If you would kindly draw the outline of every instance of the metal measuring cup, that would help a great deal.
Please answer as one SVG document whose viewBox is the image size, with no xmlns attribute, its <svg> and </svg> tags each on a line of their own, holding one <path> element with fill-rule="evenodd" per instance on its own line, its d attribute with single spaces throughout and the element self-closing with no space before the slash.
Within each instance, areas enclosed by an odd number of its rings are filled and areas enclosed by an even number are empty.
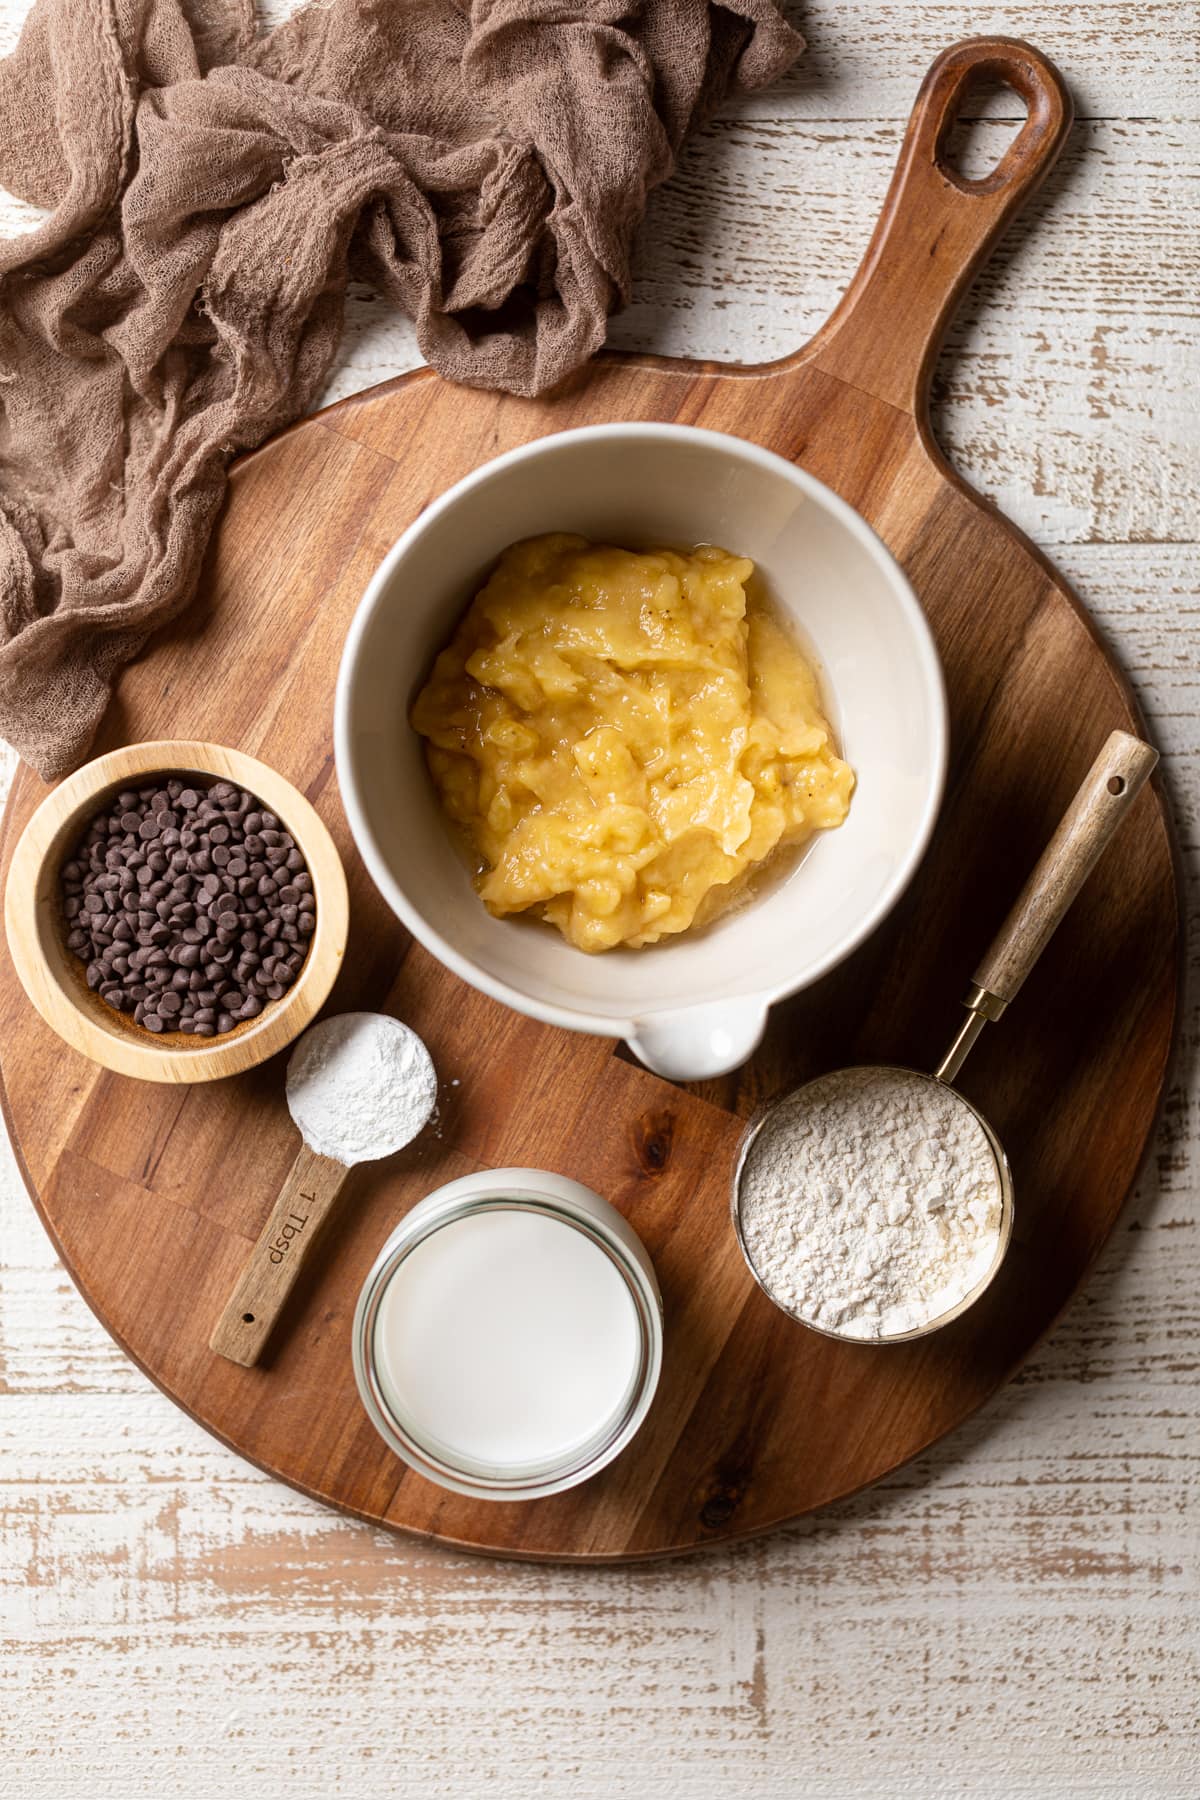
<svg viewBox="0 0 1200 1800">
<path fill-rule="evenodd" d="M 733 1178 L 732 1213 L 737 1239 L 753 1276 L 771 1300 L 811 1329 L 848 1343 L 891 1343 L 908 1341 L 941 1329 L 976 1302 L 994 1278 L 1006 1254 L 1013 1230 L 1014 1198 L 1011 1171 L 999 1138 L 978 1109 L 951 1085 L 986 1023 L 1001 1019 L 1159 759 L 1156 750 L 1128 733 L 1114 730 L 1105 743 L 976 972 L 965 999 L 966 1017 L 934 1074 L 884 1065 L 862 1065 L 823 1075 L 770 1103 L 749 1125 L 740 1145 Z M 747 1241 L 743 1223 L 744 1177 L 753 1148 L 764 1126 L 784 1107 L 795 1114 L 819 1087 L 823 1103 L 841 1080 L 848 1095 L 866 1076 L 895 1077 L 937 1089 L 943 1100 L 949 1095 L 981 1127 L 994 1159 L 1000 1215 L 994 1252 L 985 1271 L 955 1303 L 913 1329 L 867 1336 L 819 1325 L 783 1304 L 760 1274 Z"/>
</svg>

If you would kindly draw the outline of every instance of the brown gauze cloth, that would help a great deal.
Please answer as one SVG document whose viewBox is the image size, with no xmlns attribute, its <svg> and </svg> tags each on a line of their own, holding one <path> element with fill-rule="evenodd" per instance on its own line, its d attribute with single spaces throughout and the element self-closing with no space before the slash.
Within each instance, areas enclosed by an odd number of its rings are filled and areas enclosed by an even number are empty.
<svg viewBox="0 0 1200 1800">
<path fill-rule="evenodd" d="M 531 396 L 559 382 L 602 343 L 610 310 L 629 293 L 631 244 L 649 191 L 669 175 L 685 134 L 730 92 L 756 89 L 779 77 L 803 45 L 769 0 L 462 0 L 315 0 L 268 36 L 255 36 L 252 0 L 38 0 L 14 54 L 0 64 L 0 185 L 53 213 L 24 237 L 0 241 L 0 731 L 46 779 L 72 768 L 85 756 L 118 669 L 189 599 L 224 490 L 227 462 L 312 406 L 337 351 L 347 279 L 359 276 L 414 318 L 422 354 L 452 380 Z"/>
</svg>

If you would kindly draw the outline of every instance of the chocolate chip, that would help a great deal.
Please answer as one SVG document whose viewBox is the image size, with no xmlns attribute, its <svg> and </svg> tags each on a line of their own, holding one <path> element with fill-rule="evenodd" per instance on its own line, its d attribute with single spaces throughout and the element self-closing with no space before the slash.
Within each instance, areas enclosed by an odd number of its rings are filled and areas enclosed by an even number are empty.
<svg viewBox="0 0 1200 1800">
<path fill-rule="evenodd" d="M 218 781 L 207 793 L 178 777 L 166 777 L 156 786 L 118 795 L 108 811 L 94 818 L 60 873 L 66 946 L 85 966 L 88 983 L 114 1009 L 127 1012 L 148 1031 L 178 1030 L 202 1036 L 221 1034 L 260 1014 L 265 1000 L 281 999 L 302 965 L 306 938 L 315 926 L 311 878 L 293 838 L 251 793 Z"/>
</svg>

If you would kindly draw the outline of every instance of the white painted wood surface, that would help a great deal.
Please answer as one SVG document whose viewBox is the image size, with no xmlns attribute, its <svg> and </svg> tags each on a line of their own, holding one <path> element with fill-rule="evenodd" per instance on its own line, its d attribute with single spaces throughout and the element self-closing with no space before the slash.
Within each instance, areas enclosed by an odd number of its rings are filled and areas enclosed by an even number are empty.
<svg viewBox="0 0 1200 1800">
<path fill-rule="evenodd" d="M 52 1256 L 7 1155 L 0 1167 L 0 1589 L 9 1652 L 0 1661 L 0 1793 L 40 1800 L 225 1796 L 242 1789 L 295 1800 L 629 1795 L 639 1800 L 853 1800 L 870 1795 L 1191 1799 L 1200 1788 L 1200 1208 L 1194 1000 L 1160 1137 L 1142 1183 L 1091 1281 L 1021 1377 L 967 1428 L 873 1492 L 760 1544 L 670 1566 L 600 1573 L 507 1567 L 416 1549 L 329 1514 L 246 1466 L 174 1410 L 108 1342 Z M 1060 562 L 1118 645 L 1164 753 L 1193 897 L 1200 864 L 1200 574 L 1196 542 L 1200 500 L 1200 72 L 1197 6 L 1168 0 L 994 8 L 929 1 L 818 0 L 802 9 L 813 50 L 784 88 L 719 121 L 689 148 L 675 184 L 655 198 L 635 298 L 612 335 L 622 345 L 749 360 L 785 352 L 815 327 L 851 273 L 879 204 L 915 87 L 935 50 L 974 29 L 1021 31 L 1060 61 L 1083 114 L 1059 173 L 971 297 L 940 371 L 939 431 L 963 469 Z M 357 297 L 331 395 L 350 393 L 416 361 L 407 327 Z M 15 39 L 26 0 L 0 0 L 0 51 Z M 0 197 L 0 230 L 19 230 L 29 211 Z"/>
</svg>

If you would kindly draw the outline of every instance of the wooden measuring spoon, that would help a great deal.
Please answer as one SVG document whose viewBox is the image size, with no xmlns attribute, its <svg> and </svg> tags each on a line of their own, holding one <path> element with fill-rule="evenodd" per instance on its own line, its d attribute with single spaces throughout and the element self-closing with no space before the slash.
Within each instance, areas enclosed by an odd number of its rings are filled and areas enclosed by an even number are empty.
<svg viewBox="0 0 1200 1800">
<path fill-rule="evenodd" d="M 298 1042 L 288 1065 L 287 1103 L 304 1140 L 239 1280 L 210 1337 L 211 1350 L 245 1367 L 257 1362 L 287 1298 L 314 1249 L 321 1230 L 335 1210 L 352 1167 L 393 1154 L 417 1136 L 435 1110 L 437 1093 L 434 1067 L 422 1039 L 400 1021 L 377 1013 L 340 1014 L 309 1029 Z M 339 1114 L 340 1129 L 335 1143 L 321 1114 L 332 1109 Z M 395 1106 L 395 1082 L 402 1079 L 408 1105 Z"/>
</svg>

